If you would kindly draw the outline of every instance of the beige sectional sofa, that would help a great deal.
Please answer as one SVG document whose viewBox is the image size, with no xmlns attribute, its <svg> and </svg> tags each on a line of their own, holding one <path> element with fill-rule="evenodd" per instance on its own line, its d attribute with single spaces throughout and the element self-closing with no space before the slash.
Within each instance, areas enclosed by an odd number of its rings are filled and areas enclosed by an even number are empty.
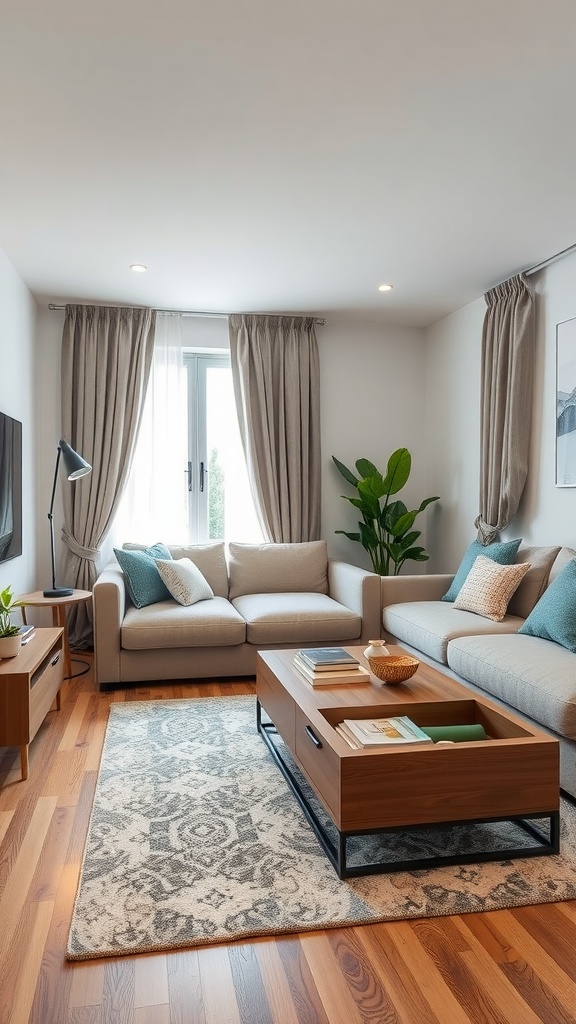
<svg viewBox="0 0 576 1024">
<path fill-rule="evenodd" d="M 116 559 L 104 569 L 93 588 L 95 670 L 99 686 L 161 680 L 254 675 L 258 649 L 312 646 L 319 644 L 364 643 L 381 632 L 380 576 L 329 557 L 325 540 L 303 544 L 230 544 L 227 552 L 223 542 L 185 547 L 168 546 L 173 559 L 189 558 L 203 574 L 215 597 L 185 606 L 172 599 L 136 608 L 129 598 L 124 575 Z M 124 547 L 138 550 L 143 545 L 128 545 Z"/>
<path fill-rule="evenodd" d="M 383 635 L 454 676 L 474 690 L 487 694 L 498 702 L 516 711 L 558 738 L 560 747 L 560 770 L 561 788 L 576 798 L 576 653 L 548 639 L 517 632 L 547 588 L 576 556 L 576 551 L 565 547 L 520 547 L 515 561 L 530 563 L 531 567 L 509 603 L 508 612 L 500 623 L 460 609 L 442 599 L 453 579 L 451 575 L 408 576 L 382 579 Z"/>
</svg>

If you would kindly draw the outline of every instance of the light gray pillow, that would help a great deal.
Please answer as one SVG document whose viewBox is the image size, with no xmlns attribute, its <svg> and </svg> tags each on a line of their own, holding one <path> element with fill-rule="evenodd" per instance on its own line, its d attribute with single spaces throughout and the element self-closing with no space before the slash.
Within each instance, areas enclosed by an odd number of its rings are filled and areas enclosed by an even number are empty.
<svg viewBox="0 0 576 1024">
<path fill-rule="evenodd" d="M 174 599 L 182 605 L 189 606 L 200 601 L 214 598 L 214 592 L 199 569 L 188 557 L 175 560 L 156 559 L 156 565 L 160 576 L 164 584 Z"/>
<path fill-rule="evenodd" d="M 235 542 L 229 543 L 229 565 L 230 599 L 249 594 L 306 592 L 327 593 L 328 589 L 327 567 L 328 563 L 326 540 L 312 542 L 251 544 Z"/>
</svg>

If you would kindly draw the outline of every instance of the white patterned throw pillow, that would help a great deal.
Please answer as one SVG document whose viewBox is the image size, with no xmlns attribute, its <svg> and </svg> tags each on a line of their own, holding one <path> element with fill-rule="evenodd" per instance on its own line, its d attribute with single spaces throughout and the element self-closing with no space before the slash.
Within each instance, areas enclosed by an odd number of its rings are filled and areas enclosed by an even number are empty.
<svg viewBox="0 0 576 1024">
<path fill-rule="evenodd" d="M 523 563 L 512 565 L 501 565 L 486 556 L 478 555 L 454 603 L 454 608 L 469 611 L 495 621 L 502 621 L 506 613 L 509 600 L 530 568 L 530 563 Z"/>
<path fill-rule="evenodd" d="M 184 606 L 189 606 L 200 601 L 214 598 L 214 592 L 199 569 L 190 559 L 185 558 L 170 560 L 157 559 L 156 563 L 161 579 L 174 599 Z"/>
</svg>

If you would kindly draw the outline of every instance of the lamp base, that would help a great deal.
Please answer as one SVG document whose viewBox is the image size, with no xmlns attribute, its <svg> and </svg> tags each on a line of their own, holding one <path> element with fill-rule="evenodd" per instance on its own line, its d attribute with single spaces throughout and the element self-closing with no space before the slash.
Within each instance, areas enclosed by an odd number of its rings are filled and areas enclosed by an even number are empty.
<svg viewBox="0 0 576 1024">
<path fill-rule="evenodd" d="M 73 588 L 55 588 L 53 589 L 47 589 L 43 591 L 43 596 L 47 598 L 61 598 L 73 595 Z"/>
</svg>

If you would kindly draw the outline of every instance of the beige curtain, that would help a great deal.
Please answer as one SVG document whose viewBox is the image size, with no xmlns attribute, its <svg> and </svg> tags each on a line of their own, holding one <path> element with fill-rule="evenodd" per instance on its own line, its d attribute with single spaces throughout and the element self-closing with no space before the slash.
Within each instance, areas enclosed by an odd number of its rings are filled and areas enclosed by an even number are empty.
<svg viewBox="0 0 576 1024">
<path fill-rule="evenodd" d="M 485 293 L 487 308 L 484 321 L 482 343 L 480 513 L 475 522 L 479 543 L 488 544 L 510 523 L 518 508 L 528 471 L 530 425 L 532 405 L 535 317 L 534 298 L 523 275 L 519 275 Z"/>
<path fill-rule="evenodd" d="M 64 487 L 64 523 L 62 535 L 68 549 L 63 575 L 66 585 L 90 591 L 97 576 L 96 564 L 100 546 L 110 528 L 128 476 L 142 411 L 152 361 L 156 313 L 149 309 L 67 305 L 63 332 L 61 366 L 62 370 L 62 435 L 92 466 L 92 473 Z M 91 641 L 90 615 L 82 604 L 71 611 L 69 625 L 71 646 L 87 647 Z"/>
<path fill-rule="evenodd" d="M 320 448 L 319 363 L 313 317 L 232 315 L 229 320 L 231 359 L 237 410 L 252 492 L 264 535 L 273 542 L 299 542 L 320 539 L 320 501 L 321 471 Z"/>
</svg>

